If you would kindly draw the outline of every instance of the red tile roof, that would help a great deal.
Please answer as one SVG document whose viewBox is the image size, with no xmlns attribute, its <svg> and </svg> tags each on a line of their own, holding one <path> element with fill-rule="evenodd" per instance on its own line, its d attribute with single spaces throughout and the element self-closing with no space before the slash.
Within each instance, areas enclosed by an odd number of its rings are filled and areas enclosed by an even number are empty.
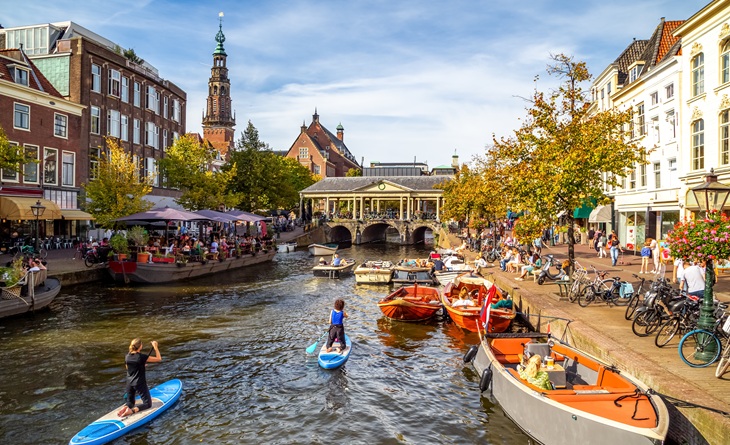
<svg viewBox="0 0 730 445">
<path fill-rule="evenodd" d="M 675 21 L 665 21 L 662 30 L 662 34 L 660 39 L 659 46 L 654 63 L 656 64 L 660 62 L 680 38 L 672 35 L 673 31 L 685 21 L 682 20 Z"/>
<path fill-rule="evenodd" d="M 0 49 L 0 79 L 15 83 L 15 79 L 11 76 L 9 66 L 14 64 L 21 65 L 28 68 L 32 71 L 29 75 L 29 88 L 40 91 L 44 91 L 51 95 L 60 98 L 64 98 L 45 77 L 42 73 L 33 63 L 29 58 L 24 57 L 19 49 Z"/>
</svg>

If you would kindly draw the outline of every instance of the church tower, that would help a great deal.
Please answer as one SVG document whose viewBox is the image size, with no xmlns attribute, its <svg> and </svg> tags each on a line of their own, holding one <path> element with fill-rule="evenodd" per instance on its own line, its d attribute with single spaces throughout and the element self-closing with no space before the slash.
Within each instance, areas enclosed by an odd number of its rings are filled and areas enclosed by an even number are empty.
<svg viewBox="0 0 730 445">
<path fill-rule="evenodd" d="M 234 147 L 235 119 L 231 106 L 230 85 L 226 63 L 227 56 L 223 45 L 225 37 L 222 31 L 222 21 L 223 15 L 222 11 L 219 15 L 219 30 L 215 38 L 217 45 L 213 55 L 213 64 L 209 81 L 209 92 L 205 111 L 202 122 L 204 139 L 208 140 L 220 153 L 223 157 L 227 157 L 229 151 Z"/>
</svg>

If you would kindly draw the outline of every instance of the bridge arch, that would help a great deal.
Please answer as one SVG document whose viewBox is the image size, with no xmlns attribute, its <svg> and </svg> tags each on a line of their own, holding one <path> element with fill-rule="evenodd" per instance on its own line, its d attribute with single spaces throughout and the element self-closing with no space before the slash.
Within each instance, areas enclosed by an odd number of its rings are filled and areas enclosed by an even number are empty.
<svg viewBox="0 0 730 445">
<path fill-rule="evenodd" d="M 334 225 L 330 227 L 329 236 L 329 241 L 336 243 L 354 243 L 355 241 L 353 233 L 349 228 L 343 225 Z"/>
</svg>

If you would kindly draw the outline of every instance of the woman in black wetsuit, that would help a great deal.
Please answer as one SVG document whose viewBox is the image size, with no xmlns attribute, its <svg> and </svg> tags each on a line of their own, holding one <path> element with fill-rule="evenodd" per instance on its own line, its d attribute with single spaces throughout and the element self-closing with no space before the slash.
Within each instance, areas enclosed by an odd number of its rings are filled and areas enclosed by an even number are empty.
<svg viewBox="0 0 730 445">
<path fill-rule="evenodd" d="M 126 387 L 127 399 L 126 405 L 117 413 L 119 417 L 126 417 L 146 409 L 150 408 L 152 403 L 149 389 L 147 385 L 145 369 L 146 363 L 156 363 L 162 361 L 161 354 L 159 350 L 157 341 L 152 341 L 151 344 L 155 352 L 154 356 L 145 354 L 141 352 L 143 346 L 141 339 L 135 337 L 130 344 L 128 353 L 125 358 L 125 364 L 127 371 L 127 385 Z M 139 394 L 143 404 L 135 406 L 135 396 Z"/>
</svg>

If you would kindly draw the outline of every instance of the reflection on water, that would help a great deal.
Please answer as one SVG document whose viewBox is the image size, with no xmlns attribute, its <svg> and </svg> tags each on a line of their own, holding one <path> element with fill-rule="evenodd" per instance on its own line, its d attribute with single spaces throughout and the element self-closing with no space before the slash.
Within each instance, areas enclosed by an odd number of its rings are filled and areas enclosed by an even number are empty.
<svg viewBox="0 0 730 445">
<path fill-rule="evenodd" d="M 27 316 L 0 320 L 0 337 L 4 353 L 0 376 L 0 443 L 27 444 L 65 443 L 81 428 L 121 403 L 124 390 L 123 357 L 130 339 L 139 335 L 147 345 L 154 339 L 159 341 L 164 363 L 148 366 L 148 380 L 153 384 L 177 377 L 184 382 L 184 393 L 177 405 L 153 423 L 115 442 L 132 444 L 347 443 L 472 443 L 525 444 L 528 440 L 488 397 L 479 397 L 476 373 L 462 362 L 463 353 L 479 338 L 439 318 L 427 323 L 400 323 L 384 318 L 375 303 L 391 290 L 386 286 L 356 285 L 352 276 L 337 280 L 313 277 L 310 270 L 316 260 L 305 251 L 279 255 L 268 265 L 168 286 L 125 287 L 97 284 L 64 289 L 49 310 Z M 328 325 L 329 311 L 335 298 L 344 296 L 350 316 L 345 327 L 354 344 L 348 364 L 338 370 L 324 371 L 304 351 Z M 344 248 L 342 258 L 394 260 L 426 254 L 423 250 L 383 246 Z"/>
</svg>

